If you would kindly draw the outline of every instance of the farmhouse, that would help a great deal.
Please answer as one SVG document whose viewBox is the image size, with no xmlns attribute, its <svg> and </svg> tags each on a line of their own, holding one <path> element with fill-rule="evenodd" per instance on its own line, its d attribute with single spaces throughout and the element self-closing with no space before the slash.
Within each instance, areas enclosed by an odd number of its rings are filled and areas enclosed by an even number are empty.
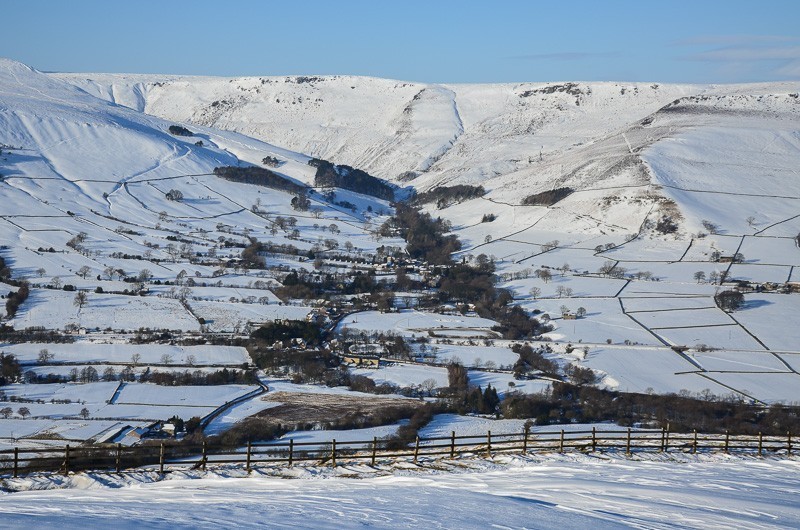
<svg viewBox="0 0 800 530">
<path fill-rule="evenodd" d="M 380 364 L 380 357 L 375 355 L 367 354 L 360 354 L 348 353 L 341 356 L 342 363 L 351 366 L 371 368 L 379 368 Z"/>
</svg>

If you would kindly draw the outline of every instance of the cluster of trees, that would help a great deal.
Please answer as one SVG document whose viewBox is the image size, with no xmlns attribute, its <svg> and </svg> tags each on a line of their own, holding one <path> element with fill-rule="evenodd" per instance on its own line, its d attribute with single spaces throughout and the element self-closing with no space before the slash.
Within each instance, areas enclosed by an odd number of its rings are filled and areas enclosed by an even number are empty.
<svg viewBox="0 0 800 530">
<path fill-rule="evenodd" d="M 250 244 L 242 251 L 241 256 L 242 265 L 250 269 L 264 269 L 266 266 L 266 262 L 264 258 L 261 254 L 264 250 L 264 246 L 255 238 L 250 238 Z"/>
<path fill-rule="evenodd" d="M 21 330 L 16 330 L 11 326 L 4 324 L 0 324 L 0 343 L 18 344 L 27 342 L 46 343 L 71 343 L 75 340 L 73 336 L 60 333 L 54 330 L 48 330 L 38 327 L 31 327 Z"/>
<path fill-rule="evenodd" d="M 361 170 L 345 165 L 336 165 L 323 159 L 313 158 L 307 163 L 311 166 L 316 168 L 315 181 L 315 187 L 336 187 L 344 189 L 390 201 L 394 199 L 394 188 L 384 181 L 372 176 Z"/>
<path fill-rule="evenodd" d="M 714 296 L 715 301 L 718 306 L 725 311 L 735 311 L 741 308 L 744 303 L 744 296 L 741 292 L 733 290 L 726 290 L 716 293 Z"/>
<path fill-rule="evenodd" d="M 436 265 L 448 265 L 452 263 L 451 254 L 462 247 L 456 235 L 448 233 L 453 229 L 449 222 L 440 218 L 433 219 L 430 214 L 424 213 L 412 206 L 401 203 L 396 205 L 396 211 L 395 216 L 385 222 L 379 230 L 380 235 L 386 237 L 398 235 L 406 241 L 408 254 L 413 258 L 423 260 Z"/>
<path fill-rule="evenodd" d="M 180 201 L 184 199 L 184 195 L 180 190 L 174 189 L 170 189 L 165 195 L 166 199 L 167 199 L 171 201 Z"/>
<path fill-rule="evenodd" d="M 534 317 L 527 314 L 523 308 L 517 305 L 508 305 L 512 301 L 510 293 L 502 290 L 500 295 L 493 305 L 484 310 L 482 306 L 476 306 L 476 310 L 480 316 L 498 321 L 498 325 L 494 326 L 492 330 L 501 333 L 504 339 L 511 340 L 533 339 L 553 329 L 551 325 L 544 324 Z"/>
<path fill-rule="evenodd" d="M 288 341 L 294 338 L 302 338 L 308 346 L 316 346 L 320 344 L 321 338 L 321 332 L 318 326 L 310 322 L 295 320 L 285 320 L 268 322 L 252 332 L 251 337 L 258 340 L 263 341 L 270 345 L 278 341 Z"/>
<path fill-rule="evenodd" d="M 463 395 L 463 398 L 456 405 L 456 411 L 460 414 L 468 413 L 487 414 L 494 414 L 499 410 L 500 401 L 496 389 L 487 384 L 486 390 L 482 390 L 480 386 L 473 387 Z"/>
<path fill-rule="evenodd" d="M 469 413 L 494 414 L 498 409 L 500 402 L 496 389 L 489 385 L 483 391 L 480 386 L 469 386 L 467 369 L 459 363 L 451 363 L 447 365 L 448 379 L 449 410 L 461 414 Z"/>
<path fill-rule="evenodd" d="M 11 277 L 11 269 L 7 265 L 4 258 L 0 256 L 0 280 L 4 281 Z"/>
<path fill-rule="evenodd" d="M 374 270 L 369 270 L 365 272 L 359 271 L 351 275 L 335 274 L 328 273 L 315 275 L 309 272 L 301 271 L 291 271 L 283 280 L 283 286 L 273 290 L 275 294 L 283 299 L 306 299 L 326 296 L 326 292 L 331 291 L 346 295 L 368 293 L 372 295 L 369 301 L 373 303 L 378 303 L 382 300 L 386 301 L 385 290 L 389 287 L 386 283 L 377 281 Z"/>
<path fill-rule="evenodd" d="M 529 195 L 522 200 L 522 205 L 530 205 L 551 206 L 571 195 L 575 191 L 571 188 L 567 187 L 563 187 L 545 191 L 535 194 Z"/>
<path fill-rule="evenodd" d="M 171 125 L 168 129 L 169 133 L 178 136 L 183 136 L 185 137 L 194 136 L 193 132 L 182 126 L 176 125 Z"/>
<path fill-rule="evenodd" d="M 493 274 L 495 269 L 494 262 L 488 260 L 479 262 L 476 267 L 466 263 L 456 264 L 443 271 L 443 276 L 439 287 L 440 300 L 445 301 L 452 301 L 472 303 L 479 302 L 486 302 L 492 300 L 496 297 Z"/>
<path fill-rule="evenodd" d="M 302 193 L 292 198 L 291 203 L 292 208 L 299 211 L 308 211 L 311 206 L 311 202 L 305 194 Z"/>
<path fill-rule="evenodd" d="M 4 352 L 0 352 L 0 386 L 10 384 L 19 380 L 21 376 L 21 368 L 15 356 L 11 354 L 5 354 Z"/>
<path fill-rule="evenodd" d="M 678 231 L 678 226 L 673 220 L 670 216 L 662 216 L 656 223 L 655 227 L 656 231 L 662 234 L 670 234 L 674 233 Z"/>
<path fill-rule="evenodd" d="M 257 185 L 285 191 L 291 193 L 304 193 L 307 188 L 290 180 L 267 169 L 255 166 L 243 167 L 226 166 L 214 168 L 214 174 L 218 177 L 230 181 Z"/>
<path fill-rule="evenodd" d="M 431 422 L 435 414 L 439 411 L 437 405 L 429 403 L 415 410 L 409 419 L 408 423 L 400 426 L 395 435 L 387 441 L 387 448 L 392 449 L 404 449 L 414 442 L 421 429 Z"/>
<path fill-rule="evenodd" d="M 16 292 L 12 292 L 7 295 L 5 307 L 7 317 L 10 318 L 14 316 L 19 308 L 29 296 L 30 290 L 27 283 L 22 283 Z"/>
<path fill-rule="evenodd" d="M 79 232 L 79 233 L 67 241 L 66 245 L 74 250 L 79 253 L 84 253 L 85 251 L 83 244 L 88 238 L 88 234 L 85 232 Z"/>
<path fill-rule="evenodd" d="M 444 208 L 452 204 L 461 202 L 472 199 L 481 197 L 487 193 L 482 186 L 462 185 L 456 185 L 454 186 L 441 186 L 415 196 L 414 201 L 415 204 L 424 204 L 432 202 L 436 202 L 437 208 Z"/>
<path fill-rule="evenodd" d="M 672 430 L 686 432 L 695 429 L 704 432 L 723 432 L 727 429 L 733 433 L 754 434 L 761 432 L 765 434 L 785 435 L 787 431 L 797 432 L 800 427 L 800 408 L 775 405 L 768 408 L 748 404 L 738 399 L 720 399 L 707 392 L 696 398 L 687 391 L 668 395 L 623 393 L 586 386 L 558 382 L 552 384 L 552 392 L 537 394 L 508 393 L 501 405 L 502 414 L 508 418 L 535 418 L 537 424 L 614 421 L 621 425 L 654 424 L 664 427 L 668 424 Z"/>
<path fill-rule="evenodd" d="M 267 156 L 262 159 L 262 164 L 263 164 L 270 167 L 278 167 L 283 163 L 277 157 L 271 156 Z"/>
<path fill-rule="evenodd" d="M 256 373 L 252 370 L 240 370 L 224 368 L 213 372 L 205 372 L 198 370 L 192 371 L 186 370 L 182 372 L 166 372 L 154 371 L 144 380 L 163 386 L 205 386 L 235 384 L 245 384 L 250 385 L 258 383 Z"/>
<path fill-rule="evenodd" d="M 17 409 L 17 414 L 24 419 L 31 415 L 30 409 L 24 406 Z M 4 419 L 8 419 L 13 413 L 13 409 L 8 406 L 0 409 L 0 414 Z"/>
<path fill-rule="evenodd" d="M 512 345 L 512 351 L 518 354 L 519 358 L 514 366 L 514 374 L 515 378 L 521 378 L 532 371 L 538 371 L 545 375 L 553 377 L 558 377 L 559 366 L 556 362 L 545 357 L 542 350 L 533 348 L 528 344 L 517 344 Z"/>
</svg>

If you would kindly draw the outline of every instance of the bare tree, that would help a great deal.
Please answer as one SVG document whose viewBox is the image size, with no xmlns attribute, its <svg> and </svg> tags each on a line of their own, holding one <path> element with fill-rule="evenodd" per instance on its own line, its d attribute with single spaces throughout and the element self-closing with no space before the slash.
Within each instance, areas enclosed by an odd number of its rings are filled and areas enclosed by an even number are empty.
<svg viewBox="0 0 800 530">
<path fill-rule="evenodd" d="M 598 271 L 601 275 L 608 276 L 615 267 L 616 263 L 612 261 L 606 261 L 599 269 Z"/>
<path fill-rule="evenodd" d="M 90 412 L 85 406 L 84 408 L 82 408 L 79 414 L 84 420 L 89 418 Z"/>
<path fill-rule="evenodd" d="M 91 268 L 85 265 L 78 269 L 77 274 L 83 278 L 83 279 L 87 279 L 86 278 L 91 271 Z"/>
<path fill-rule="evenodd" d="M 17 412 L 24 419 L 28 416 L 32 415 L 31 414 L 30 410 L 26 407 L 23 406 L 18 409 Z"/>
<path fill-rule="evenodd" d="M 79 310 L 88 303 L 88 294 L 84 291 L 77 291 L 73 301 L 73 305 L 78 306 Z"/>
<path fill-rule="evenodd" d="M 45 348 L 46 349 L 41 349 L 38 355 L 38 364 L 46 364 L 51 361 L 54 357 L 53 353 L 49 352 L 49 350 Z"/>
<path fill-rule="evenodd" d="M 40 278 L 44 276 L 46 273 L 46 269 L 41 267 L 37 269 L 36 272 Z"/>
<path fill-rule="evenodd" d="M 535 299 L 537 299 L 541 294 L 541 289 L 538 287 L 532 287 L 529 292 L 531 296 Z"/>
<path fill-rule="evenodd" d="M 420 387 L 428 396 L 432 396 L 434 392 L 437 387 L 437 383 L 435 379 L 429 378 L 421 382 Z"/>
</svg>

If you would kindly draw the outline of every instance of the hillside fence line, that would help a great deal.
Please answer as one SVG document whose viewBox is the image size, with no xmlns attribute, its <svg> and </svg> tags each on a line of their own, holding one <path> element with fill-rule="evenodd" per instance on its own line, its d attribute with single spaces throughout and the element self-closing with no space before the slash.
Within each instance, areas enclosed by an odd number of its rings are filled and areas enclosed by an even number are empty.
<svg viewBox="0 0 800 530">
<path fill-rule="evenodd" d="M 457 435 L 417 438 L 414 442 L 397 447 L 397 441 L 375 438 L 370 440 L 311 442 L 284 441 L 251 443 L 238 447 L 222 447 L 203 442 L 199 444 L 170 443 L 166 442 L 129 446 L 118 444 L 70 445 L 35 449 L 19 448 L 0 450 L 0 477 L 16 477 L 32 474 L 65 474 L 84 471 L 118 473 L 135 470 L 146 470 L 164 473 L 185 468 L 206 470 L 208 466 L 232 466 L 250 471 L 260 466 L 293 465 L 337 466 L 341 462 L 367 461 L 373 466 L 387 461 L 455 458 L 466 455 L 491 457 L 503 453 L 618 452 L 629 456 L 635 453 L 719 453 L 764 456 L 768 454 L 792 456 L 795 450 L 792 432 L 782 436 L 716 434 L 700 433 L 696 431 L 680 433 L 661 430 L 592 430 L 570 431 L 560 430 L 532 432 L 527 428 L 522 432 L 501 434 Z"/>
</svg>

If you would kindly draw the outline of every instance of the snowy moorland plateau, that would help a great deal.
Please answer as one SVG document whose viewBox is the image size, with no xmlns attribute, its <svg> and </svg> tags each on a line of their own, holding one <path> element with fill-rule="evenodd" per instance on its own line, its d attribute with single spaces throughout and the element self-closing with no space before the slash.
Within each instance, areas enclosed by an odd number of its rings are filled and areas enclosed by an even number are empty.
<svg viewBox="0 0 800 530">
<path fill-rule="evenodd" d="M 800 82 L 698 85 L 596 82 L 438 85 L 349 76 L 216 78 L 161 75 L 42 73 L 15 61 L 0 58 L 0 477 L 8 474 L 10 451 L 100 443 L 140 446 L 143 440 L 210 442 L 241 448 L 251 441 L 380 438 L 407 445 L 419 436 L 515 432 L 555 422 L 569 428 L 615 420 L 626 426 L 782 434 L 798 425 L 800 375 L 800 173 Z M 515 527 L 791 527 L 800 519 L 790 496 L 797 488 L 797 465 L 790 453 L 763 459 L 677 453 L 672 456 L 611 454 L 456 459 L 419 472 L 412 464 L 259 470 L 248 480 L 237 469 L 175 472 L 165 480 L 144 469 L 118 480 L 86 472 L 58 482 L 52 477 L 0 478 L 0 492 L 69 486 L 71 491 L 29 491 L 0 496 L 0 526 L 34 522 L 43 501 L 67 524 L 95 513 L 95 526 L 137 515 L 136 526 L 218 526 L 221 501 L 243 527 L 277 516 L 285 526 L 482 527 L 492 523 Z M 494 512 L 460 507 L 494 504 Z M 142 502 L 159 504 L 159 508 L 141 513 Z"/>
</svg>

